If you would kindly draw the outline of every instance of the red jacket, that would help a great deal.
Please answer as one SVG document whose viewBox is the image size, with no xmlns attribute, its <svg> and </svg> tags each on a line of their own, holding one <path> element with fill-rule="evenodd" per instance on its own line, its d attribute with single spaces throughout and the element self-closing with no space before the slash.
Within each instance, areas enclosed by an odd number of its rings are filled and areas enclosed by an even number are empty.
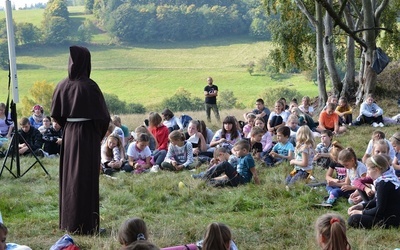
<svg viewBox="0 0 400 250">
<path fill-rule="evenodd" d="M 157 140 L 158 146 L 157 150 L 168 150 L 168 138 L 169 132 L 168 128 L 164 125 L 163 126 L 162 124 L 157 127 L 151 127 L 149 128 L 151 133 L 152 133 L 156 140 Z"/>
</svg>

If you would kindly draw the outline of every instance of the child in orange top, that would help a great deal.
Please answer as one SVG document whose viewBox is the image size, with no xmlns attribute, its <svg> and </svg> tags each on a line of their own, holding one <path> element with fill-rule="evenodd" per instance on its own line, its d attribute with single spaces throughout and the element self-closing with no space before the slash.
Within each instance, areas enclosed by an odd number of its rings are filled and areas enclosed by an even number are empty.
<svg viewBox="0 0 400 250">
<path fill-rule="evenodd" d="M 315 129 L 319 132 L 321 132 L 325 130 L 330 130 L 332 131 L 334 135 L 344 133 L 347 129 L 343 126 L 339 126 L 339 117 L 335 112 L 335 104 L 331 103 L 330 102 L 327 106 L 326 110 L 324 110 L 320 113 L 319 120 L 319 124 L 317 128 Z"/>
</svg>

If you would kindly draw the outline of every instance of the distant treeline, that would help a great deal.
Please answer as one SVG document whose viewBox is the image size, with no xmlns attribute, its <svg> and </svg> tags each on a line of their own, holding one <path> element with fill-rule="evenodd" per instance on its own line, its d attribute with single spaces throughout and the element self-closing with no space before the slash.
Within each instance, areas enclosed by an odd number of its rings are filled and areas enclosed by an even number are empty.
<svg viewBox="0 0 400 250">
<path fill-rule="evenodd" d="M 252 0 L 243 0 L 239 1 L 229 0 L 191 0 L 193 1 L 168 0 L 94 0 L 93 5 L 86 5 L 86 8 L 93 8 L 85 11 L 93 12 L 100 23 L 105 28 L 116 37 L 122 41 L 129 42 L 172 41 L 190 40 L 241 34 L 248 34 L 258 38 L 269 39 L 270 35 L 268 28 L 269 20 L 272 18 L 267 16 L 262 8 L 260 1 Z"/>
</svg>

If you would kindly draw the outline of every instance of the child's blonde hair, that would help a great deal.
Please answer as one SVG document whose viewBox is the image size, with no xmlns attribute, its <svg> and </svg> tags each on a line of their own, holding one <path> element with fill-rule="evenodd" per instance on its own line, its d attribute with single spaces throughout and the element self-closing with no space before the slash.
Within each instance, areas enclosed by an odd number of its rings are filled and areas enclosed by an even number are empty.
<svg viewBox="0 0 400 250">
<path fill-rule="evenodd" d="M 295 122 L 293 123 L 299 124 L 299 119 L 297 115 L 293 114 L 289 115 L 289 116 L 286 123 L 289 124 L 291 122 Z"/>
<path fill-rule="evenodd" d="M 299 149 L 305 145 L 309 145 L 310 147 L 315 148 L 315 141 L 312 132 L 308 126 L 306 125 L 302 125 L 298 130 L 296 134 L 296 149 Z"/>
<path fill-rule="evenodd" d="M 171 132 L 168 137 L 170 141 L 172 140 L 181 141 L 185 141 L 186 138 L 184 134 L 181 132 L 177 130 L 175 130 Z"/>
<path fill-rule="evenodd" d="M 396 132 L 390 139 L 391 142 L 397 145 L 400 145 L 400 132 Z"/>
<path fill-rule="evenodd" d="M 390 162 L 390 157 L 387 155 L 373 155 L 366 160 L 366 165 L 368 168 L 372 168 L 377 169 L 382 173 L 388 170 L 388 169 L 390 165 L 389 160 Z"/>
<path fill-rule="evenodd" d="M 309 106 L 311 105 L 311 100 L 309 96 L 305 96 L 302 98 L 302 102 L 305 102 L 303 103 Z"/>
<path fill-rule="evenodd" d="M 346 232 L 346 225 L 344 219 L 340 215 L 333 213 L 328 213 L 321 216 L 316 220 L 315 227 L 316 235 L 318 243 L 322 242 L 321 241 L 321 236 L 325 240 L 324 243 L 323 249 L 336 250 L 350 250 L 351 247 L 347 239 Z"/>
<path fill-rule="evenodd" d="M 375 154 L 375 150 L 376 148 L 380 148 L 383 154 L 388 154 L 389 152 L 389 146 L 386 140 L 382 139 L 380 139 L 376 141 L 373 144 L 373 148 L 372 152 L 373 156 Z"/>
<path fill-rule="evenodd" d="M 116 147 L 119 149 L 121 156 L 122 159 L 125 159 L 125 150 L 122 144 L 122 140 L 121 140 L 120 136 L 114 133 L 111 133 L 107 138 L 106 142 L 107 142 L 112 139 L 114 139 L 118 142 L 117 143 Z M 107 156 L 112 158 L 113 156 L 113 150 L 111 149 L 109 149 L 108 145 L 105 146 L 107 147 L 106 154 Z"/>
</svg>

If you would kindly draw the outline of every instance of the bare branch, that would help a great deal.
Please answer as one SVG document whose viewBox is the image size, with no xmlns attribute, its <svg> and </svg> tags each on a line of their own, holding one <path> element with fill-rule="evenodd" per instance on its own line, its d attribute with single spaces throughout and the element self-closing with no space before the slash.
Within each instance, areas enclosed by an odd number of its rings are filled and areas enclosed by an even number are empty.
<svg viewBox="0 0 400 250">
<path fill-rule="evenodd" d="M 307 18 L 311 24 L 315 27 L 316 27 L 318 22 L 314 17 L 308 10 L 304 4 L 305 3 L 301 0 L 295 0 L 296 4 L 300 10 Z"/>
<path fill-rule="evenodd" d="M 393 33 L 393 30 L 385 28 L 375 27 L 373 28 L 362 29 L 354 31 L 354 33 L 357 33 L 369 30 L 384 30 L 390 33 Z"/>
<path fill-rule="evenodd" d="M 343 23 L 337 13 L 333 9 L 329 3 L 328 4 L 326 0 L 315 0 L 318 2 L 322 5 L 335 22 L 336 24 L 359 44 L 366 49 L 367 49 L 367 45 L 363 40 L 356 36 L 356 35 L 347 25 Z"/>
<path fill-rule="evenodd" d="M 382 2 L 377 8 L 374 15 L 375 15 L 375 18 L 376 26 L 379 26 L 380 22 L 380 18 L 382 13 L 385 9 L 389 3 L 389 0 L 383 0 Z"/>
</svg>

